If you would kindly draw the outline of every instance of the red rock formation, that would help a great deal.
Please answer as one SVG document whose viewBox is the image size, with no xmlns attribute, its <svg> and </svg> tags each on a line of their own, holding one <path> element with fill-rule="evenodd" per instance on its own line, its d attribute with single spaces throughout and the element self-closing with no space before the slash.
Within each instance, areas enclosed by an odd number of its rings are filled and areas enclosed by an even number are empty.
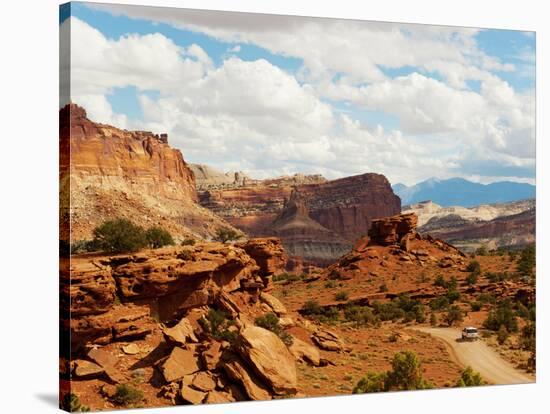
<svg viewBox="0 0 550 414">
<path fill-rule="evenodd" d="M 294 187 L 306 198 L 309 204 L 308 211 L 311 219 L 350 243 L 367 234 L 372 219 L 394 215 L 400 213 L 400 199 L 394 194 L 388 181 L 382 174 L 364 174 L 330 181 L 317 180 L 317 182 L 294 185 L 290 181 L 280 180 L 268 180 L 241 187 L 206 191 L 199 194 L 200 203 L 218 214 L 237 227 L 251 235 L 270 236 L 275 234 L 270 226 L 282 210 Z"/>
<path fill-rule="evenodd" d="M 169 147 L 167 134 L 156 135 L 150 132 L 122 130 L 108 125 L 95 123 L 88 119 L 85 110 L 75 104 L 69 104 L 60 110 L 60 172 L 61 226 L 64 230 L 61 236 L 63 240 L 78 240 L 90 237 L 92 229 L 103 221 L 117 217 L 126 217 L 144 226 L 159 224 L 167 228 L 179 239 L 194 234 L 200 237 L 212 236 L 218 227 L 228 224 L 197 204 L 198 198 L 195 187 L 194 174 L 184 160 L 181 151 Z"/>
<path fill-rule="evenodd" d="M 307 260 L 320 264 L 325 264 L 334 260 L 349 251 L 351 244 L 332 231 L 310 218 L 307 199 L 298 189 L 294 189 L 285 204 L 283 209 L 279 215 L 270 226 L 270 231 L 277 236 L 281 238 L 286 249 L 291 255 L 305 258 Z"/>
<path fill-rule="evenodd" d="M 287 256 L 280 239 L 273 237 L 271 238 L 257 238 L 249 239 L 247 242 L 237 245 L 245 250 L 248 255 L 254 259 L 260 268 L 259 274 L 264 277 L 279 273 L 285 270 L 287 260 Z"/>
<path fill-rule="evenodd" d="M 370 238 L 370 243 L 378 245 L 388 245 L 400 243 L 403 237 L 408 234 L 414 233 L 416 229 L 418 218 L 415 213 L 410 213 L 381 218 L 383 219 L 374 220 L 368 234 Z"/>
</svg>

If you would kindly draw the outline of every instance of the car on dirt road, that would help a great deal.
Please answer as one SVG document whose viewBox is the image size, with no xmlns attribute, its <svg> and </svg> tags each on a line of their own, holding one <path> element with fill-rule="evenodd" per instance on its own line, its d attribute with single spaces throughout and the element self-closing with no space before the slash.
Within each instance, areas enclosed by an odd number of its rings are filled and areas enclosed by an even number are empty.
<svg viewBox="0 0 550 414">
<path fill-rule="evenodd" d="M 477 328 L 473 327 L 464 327 L 461 334 L 461 339 L 465 341 L 474 341 L 480 338 L 479 337 L 479 336 Z"/>
</svg>

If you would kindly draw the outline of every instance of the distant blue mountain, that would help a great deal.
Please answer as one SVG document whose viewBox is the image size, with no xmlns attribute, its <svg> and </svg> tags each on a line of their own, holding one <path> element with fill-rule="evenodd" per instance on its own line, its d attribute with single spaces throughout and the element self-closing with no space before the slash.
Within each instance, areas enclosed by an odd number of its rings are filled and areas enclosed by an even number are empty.
<svg viewBox="0 0 550 414">
<path fill-rule="evenodd" d="M 492 183 L 487 185 L 476 183 L 460 178 L 454 178 L 443 180 L 431 178 L 412 186 L 409 186 L 399 183 L 392 186 L 393 190 L 401 199 L 403 205 L 429 200 L 444 207 L 453 206 L 473 207 L 482 204 L 487 204 L 500 203 L 532 198 L 536 197 L 536 186 L 524 183 L 508 182 L 510 181 Z"/>
</svg>

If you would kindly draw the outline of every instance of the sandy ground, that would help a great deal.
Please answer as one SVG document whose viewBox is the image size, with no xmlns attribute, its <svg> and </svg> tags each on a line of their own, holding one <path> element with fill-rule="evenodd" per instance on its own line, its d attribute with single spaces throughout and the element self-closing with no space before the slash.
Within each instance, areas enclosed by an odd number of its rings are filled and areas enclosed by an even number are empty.
<svg viewBox="0 0 550 414">
<path fill-rule="evenodd" d="M 470 342 L 456 341 L 461 335 L 460 329 L 450 328 L 439 328 L 416 327 L 413 328 L 428 333 L 444 341 L 451 349 L 451 353 L 462 366 L 470 366 L 475 370 L 479 372 L 486 381 L 496 384 L 514 384 L 535 382 L 535 378 L 531 375 L 522 372 L 513 367 L 511 364 L 502 358 L 492 349 L 481 340 Z"/>
</svg>

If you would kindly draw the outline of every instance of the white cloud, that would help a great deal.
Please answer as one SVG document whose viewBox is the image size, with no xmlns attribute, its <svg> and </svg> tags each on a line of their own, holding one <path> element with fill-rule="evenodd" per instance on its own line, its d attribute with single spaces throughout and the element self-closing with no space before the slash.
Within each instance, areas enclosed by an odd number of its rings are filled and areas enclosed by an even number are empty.
<svg viewBox="0 0 550 414">
<path fill-rule="evenodd" d="M 187 160 L 212 164 L 218 168 L 247 170 L 254 176 L 263 177 L 297 172 L 318 173 L 336 177 L 372 171 L 386 174 L 393 182 L 402 181 L 409 184 L 433 176 L 494 176 L 495 166 L 502 169 L 502 175 L 522 177 L 534 168 L 534 97 L 532 93 L 520 94 L 489 71 L 515 69 L 481 53 L 474 39 L 477 30 L 421 26 L 312 19 L 304 21 L 291 17 L 245 19 L 240 15 L 203 13 L 187 10 L 185 25 L 231 42 L 258 44 L 275 53 L 303 58 L 304 66 L 297 75 L 289 74 L 265 60 L 245 61 L 229 54 L 217 68 L 206 51 L 194 43 L 183 48 L 161 34 L 127 35 L 112 41 L 83 21 L 72 17 L 72 100 L 85 106 L 92 119 L 126 128 L 136 128 L 170 133 L 172 145 L 182 148 Z M 156 90 L 160 96 L 155 99 L 144 93 L 138 93 L 144 119 L 130 121 L 123 115 L 114 113 L 106 97 L 115 89 L 134 85 L 138 91 Z M 400 130 L 390 131 L 352 119 L 351 114 L 360 110 L 379 111 L 397 116 Z M 389 79 L 380 66 L 395 68 L 410 66 L 424 72 Z M 147 16 L 183 25 L 178 16 L 164 16 L 165 9 L 147 8 Z M 335 110 L 325 99 L 350 103 L 350 114 Z M 479 92 L 467 89 L 467 79 L 479 80 Z M 440 73 L 441 81 L 426 75 L 432 72 Z M 237 53 L 238 44 L 229 50 Z"/>
</svg>

